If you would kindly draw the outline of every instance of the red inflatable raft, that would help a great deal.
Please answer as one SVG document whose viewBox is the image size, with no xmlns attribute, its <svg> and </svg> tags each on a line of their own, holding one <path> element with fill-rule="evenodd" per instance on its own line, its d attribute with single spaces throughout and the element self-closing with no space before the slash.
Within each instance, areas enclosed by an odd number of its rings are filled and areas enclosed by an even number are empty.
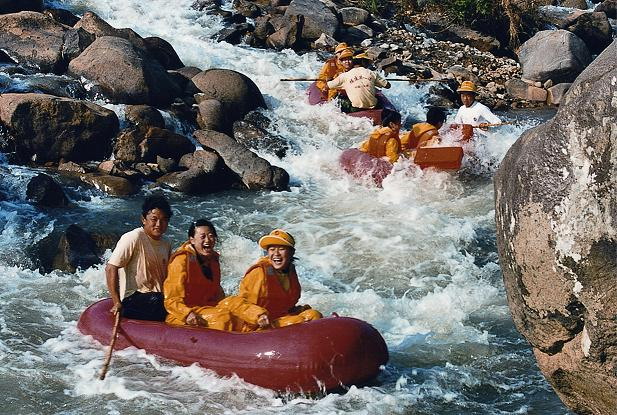
<svg viewBox="0 0 617 415">
<path fill-rule="evenodd" d="M 343 151 L 339 159 L 340 166 L 349 174 L 358 178 L 370 176 L 376 184 L 380 186 L 384 178 L 392 172 L 392 164 L 381 158 L 373 157 L 355 148 L 351 148 Z M 463 149 L 460 147 L 421 147 L 417 151 L 413 162 L 423 169 L 431 167 L 440 170 L 458 170 L 461 166 L 463 155 Z"/>
<path fill-rule="evenodd" d="M 381 125 L 382 111 L 385 109 L 397 111 L 393 104 L 379 91 L 377 91 L 376 96 L 378 100 L 377 109 L 373 109 L 348 113 L 346 114 L 353 117 L 364 117 L 372 119 L 374 125 Z M 322 91 L 317 88 L 316 83 L 312 83 L 306 92 L 309 96 L 309 105 L 317 105 L 326 102 L 326 100 L 322 93 Z"/>
<path fill-rule="evenodd" d="M 377 330 L 367 323 L 358 319 L 341 317 L 331 317 L 273 330 L 249 333 L 235 333 L 202 328 L 171 326 L 161 322 L 121 319 L 115 349 L 122 349 L 132 346 L 156 355 L 186 364 L 196 363 L 223 376 L 235 374 L 252 384 L 279 391 L 300 392 L 306 393 L 336 389 L 344 385 L 365 383 L 378 375 L 381 366 L 387 362 L 389 357 L 385 342 Z M 88 307 L 81 315 L 77 327 L 83 334 L 90 335 L 102 344 L 109 345 L 113 325 L 113 318 L 109 311 L 112 304 L 110 299 L 104 299 Z"/>
</svg>

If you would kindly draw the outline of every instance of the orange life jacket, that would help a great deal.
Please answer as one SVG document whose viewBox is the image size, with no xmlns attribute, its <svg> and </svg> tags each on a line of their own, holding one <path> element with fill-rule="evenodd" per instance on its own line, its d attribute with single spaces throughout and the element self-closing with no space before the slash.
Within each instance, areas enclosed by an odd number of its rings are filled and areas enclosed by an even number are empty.
<svg viewBox="0 0 617 415">
<path fill-rule="evenodd" d="M 270 319 L 273 320 L 288 314 L 290 309 L 295 306 L 301 295 L 301 288 L 295 268 L 292 263 L 288 274 L 289 282 L 289 290 L 285 291 L 278 279 L 277 273 L 272 266 L 268 257 L 262 257 L 258 262 L 250 267 L 245 273 L 245 275 L 256 268 L 260 268 L 263 274 L 265 287 L 264 294 L 259 297 L 256 305 L 265 308 L 268 312 Z"/>
<path fill-rule="evenodd" d="M 375 157 L 381 157 L 386 156 L 386 145 L 390 139 L 394 139 L 398 142 L 400 150 L 401 145 L 399 137 L 391 128 L 387 127 L 383 127 L 378 129 L 371 133 L 368 142 L 368 149 L 367 153 Z"/>
<path fill-rule="evenodd" d="M 438 134 L 438 130 L 431 124 L 425 122 L 423 123 L 418 123 L 413 125 L 412 130 L 407 133 L 407 137 L 404 137 L 401 141 L 404 148 L 403 150 L 409 150 L 414 149 L 420 147 L 425 143 Z"/>
<path fill-rule="evenodd" d="M 318 76 L 318 81 L 316 81 L 316 85 L 320 90 L 324 90 L 326 82 L 332 80 L 342 73 L 345 72 L 345 68 L 337 61 L 336 57 L 332 57 L 326 61 L 320 72 Z M 335 96 L 338 90 L 334 89 L 336 90 L 328 91 L 328 100 Z"/>
<path fill-rule="evenodd" d="M 169 262 L 171 263 L 174 258 L 181 255 L 185 255 L 187 275 L 184 286 L 189 288 L 185 292 L 184 304 L 189 307 L 204 306 L 215 306 L 221 298 L 218 297 L 221 291 L 220 286 L 221 276 L 219 258 L 218 254 L 208 262 L 211 274 L 211 279 L 206 277 L 203 272 L 196 255 L 192 247 L 185 244 L 173 254 Z"/>
</svg>

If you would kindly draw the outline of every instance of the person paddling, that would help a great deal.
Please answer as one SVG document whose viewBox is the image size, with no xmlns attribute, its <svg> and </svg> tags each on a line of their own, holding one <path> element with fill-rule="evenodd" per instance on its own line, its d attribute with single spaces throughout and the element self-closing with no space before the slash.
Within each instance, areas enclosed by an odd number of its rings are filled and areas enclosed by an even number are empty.
<svg viewBox="0 0 617 415">
<path fill-rule="evenodd" d="M 395 111 L 388 110 L 384 110 L 382 114 L 382 126 L 373 131 L 368 139 L 360 144 L 359 150 L 368 154 L 374 157 L 386 157 L 390 163 L 395 163 L 399 158 L 401 151 L 401 144 L 399 136 L 401 125 L 401 114 Z"/>
<path fill-rule="evenodd" d="M 163 302 L 162 288 L 167 272 L 168 259 L 171 253 L 171 243 L 162 237 L 167 230 L 172 213 L 169 203 L 163 196 L 151 196 L 146 198 L 142 206 L 141 220 L 142 226 L 122 235 L 109 259 L 105 269 L 107 285 L 113 304 L 110 312 L 114 314 L 120 313 L 121 317 L 144 320 L 164 321 L 166 313 Z"/>
<path fill-rule="evenodd" d="M 484 129 L 490 124 L 496 124 L 501 123 L 500 118 L 493 114 L 489 108 L 476 100 L 477 94 L 477 89 L 475 84 L 470 81 L 464 81 L 457 90 L 460 95 L 461 100 L 463 104 L 459 109 L 455 117 L 454 122 L 456 124 L 466 124 Z"/>
<path fill-rule="evenodd" d="M 341 100 L 341 110 L 344 112 L 353 112 L 376 108 L 378 107 L 379 102 L 376 96 L 376 87 L 390 88 L 391 84 L 379 74 L 366 68 L 367 64 L 368 56 L 364 53 L 354 56 L 352 62 L 347 61 L 351 58 L 351 51 L 342 53 L 340 58 L 344 65 L 352 65 L 356 62 L 358 65 L 339 75 L 334 79 L 326 84 L 328 89 L 343 88 L 346 94 L 347 102 Z"/>
<path fill-rule="evenodd" d="M 418 123 L 414 124 L 410 131 L 401 135 L 401 149 L 408 157 L 413 158 L 416 149 L 422 147 L 428 147 L 439 143 L 439 134 L 438 130 L 442 127 L 446 119 L 446 114 L 443 108 L 437 107 L 430 107 L 427 112 L 426 117 L 426 122 Z"/>
<path fill-rule="evenodd" d="M 346 56 L 352 56 L 353 54 L 351 49 L 346 43 L 342 42 L 337 45 L 335 49 L 335 56 L 327 60 L 324 64 L 317 78 L 316 85 L 322 92 L 324 96 L 327 100 L 331 100 L 338 95 L 339 91 L 338 89 L 328 89 L 326 83 L 332 80 L 342 73 L 352 68 L 350 66 L 344 65 L 341 60 L 341 57 L 344 51 Z"/>
</svg>

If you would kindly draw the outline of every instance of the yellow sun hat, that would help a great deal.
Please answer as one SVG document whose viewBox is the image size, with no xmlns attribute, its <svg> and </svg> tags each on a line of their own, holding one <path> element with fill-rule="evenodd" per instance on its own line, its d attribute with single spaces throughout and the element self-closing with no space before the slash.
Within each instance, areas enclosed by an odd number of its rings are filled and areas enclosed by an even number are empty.
<svg viewBox="0 0 617 415">
<path fill-rule="evenodd" d="M 470 92 L 476 94 L 477 94 L 477 89 L 474 83 L 470 81 L 463 81 L 460 86 L 457 90 L 457 92 L 461 93 L 462 92 Z"/>
<path fill-rule="evenodd" d="M 334 51 L 335 53 L 339 53 L 346 49 L 350 48 L 349 47 L 346 42 L 340 42 L 336 47 Z"/>
<path fill-rule="evenodd" d="M 347 48 L 342 51 L 339 56 L 339 59 L 341 59 L 353 57 L 353 51 L 349 48 Z"/>
<path fill-rule="evenodd" d="M 294 248 L 295 246 L 295 240 L 292 235 L 285 231 L 281 229 L 275 229 L 267 235 L 262 237 L 258 242 L 259 246 L 263 249 L 267 249 L 270 245 L 279 245 L 288 246 Z"/>
</svg>

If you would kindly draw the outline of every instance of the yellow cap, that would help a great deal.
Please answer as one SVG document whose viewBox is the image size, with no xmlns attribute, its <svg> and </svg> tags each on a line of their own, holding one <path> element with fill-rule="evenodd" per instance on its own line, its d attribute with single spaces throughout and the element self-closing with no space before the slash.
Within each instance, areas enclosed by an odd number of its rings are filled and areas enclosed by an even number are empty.
<svg viewBox="0 0 617 415">
<path fill-rule="evenodd" d="M 365 51 L 354 56 L 353 59 L 370 59 L 370 58 L 366 53 Z"/>
<path fill-rule="evenodd" d="M 349 47 L 345 42 L 340 42 L 336 47 L 334 51 L 335 53 L 339 53 L 346 49 L 350 48 Z"/>
<path fill-rule="evenodd" d="M 279 229 L 275 229 L 269 234 L 259 239 L 259 245 L 262 249 L 266 249 L 270 246 L 275 245 L 279 245 L 288 246 L 294 248 L 295 246 L 295 241 L 292 235 L 283 230 Z"/>
<path fill-rule="evenodd" d="M 339 59 L 341 59 L 353 57 L 353 51 L 349 48 L 345 49 L 339 54 Z"/>
<path fill-rule="evenodd" d="M 477 94 L 477 89 L 474 83 L 470 81 L 466 81 L 462 82 L 460 87 L 456 91 L 460 93 L 463 92 L 470 92 L 476 94 Z"/>
</svg>

